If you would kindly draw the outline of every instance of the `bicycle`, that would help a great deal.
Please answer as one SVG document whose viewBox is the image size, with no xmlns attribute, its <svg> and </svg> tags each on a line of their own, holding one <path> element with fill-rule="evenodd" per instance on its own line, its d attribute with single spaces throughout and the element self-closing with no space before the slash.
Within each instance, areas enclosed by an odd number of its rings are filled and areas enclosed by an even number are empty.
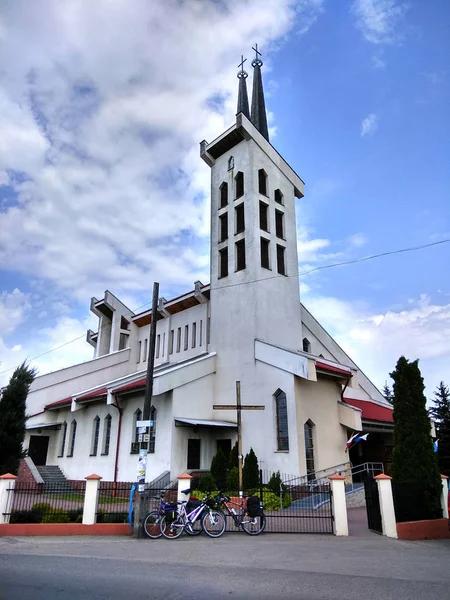
<svg viewBox="0 0 450 600">
<path fill-rule="evenodd" d="M 244 505 L 244 499 L 242 499 L 240 504 L 231 500 L 230 498 L 222 493 L 219 493 L 216 500 L 221 508 L 226 508 L 226 516 L 230 516 L 233 520 L 236 527 L 241 529 L 249 535 L 255 536 L 260 534 L 266 529 L 266 517 L 263 512 L 261 502 L 258 511 L 258 513 L 251 516 Z M 240 511 L 238 514 L 234 506 L 239 507 Z"/>
<path fill-rule="evenodd" d="M 143 523 L 143 528 L 146 535 L 153 539 L 157 539 L 163 536 L 162 535 L 160 526 L 162 518 L 166 515 L 166 510 L 173 508 L 174 504 L 163 500 L 165 492 L 161 492 L 160 496 L 153 497 L 153 499 L 160 502 L 159 507 L 157 510 L 150 511 L 144 518 Z M 175 510 L 177 508 L 175 504 Z"/>
<path fill-rule="evenodd" d="M 188 513 L 186 508 L 188 501 L 177 502 L 178 508 L 173 519 L 168 518 L 166 513 L 162 518 L 160 524 L 160 529 L 163 536 L 168 539 L 174 539 L 180 537 L 184 530 L 190 535 L 197 535 L 203 531 L 209 536 L 214 538 L 219 537 L 224 533 L 226 525 L 225 517 L 221 511 L 213 510 L 216 502 L 206 496 L 200 503 Z"/>
</svg>

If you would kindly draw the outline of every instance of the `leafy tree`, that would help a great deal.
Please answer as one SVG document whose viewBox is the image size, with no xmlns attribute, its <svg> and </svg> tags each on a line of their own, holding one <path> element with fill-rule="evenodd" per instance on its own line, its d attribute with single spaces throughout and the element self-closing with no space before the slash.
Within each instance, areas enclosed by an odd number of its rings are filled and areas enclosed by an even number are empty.
<svg viewBox="0 0 450 600">
<path fill-rule="evenodd" d="M 285 488 L 285 487 L 282 483 L 282 479 L 279 471 L 275 472 L 274 472 L 269 480 L 268 484 L 268 488 L 274 493 L 278 495 L 280 494 L 280 487 L 283 492 Z"/>
<path fill-rule="evenodd" d="M 388 402 L 392 405 L 393 403 L 393 394 L 391 389 L 387 384 L 387 382 L 386 382 L 382 389 L 382 392 L 385 399 Z"/>
<path fill-rule="evenodd" d="M 394 481 L 419 483 L 426 487 L 427 508 L 429 512 L 438 514 L 440 509 L 441 479 L 431 436 L 431 424 L 426 408 L 426 399 L 424 393 L 424 384 L 418 364 L 418 360 L 410 362 L 403 356 L 398 360 L 395 370 L 390 376 L 394 380 L 393 393 L 394 443 L 392 465 L 392 474 Z"/>
<path fill-rule="evenodd" d="M 238 454 L 239 456 L 238 449 L 238 443 L 237 440 L 230 452 L 229 459 L 228 467 L 229 469 L 230 470 L 234 468 L 238 468 Z"/>
<path fill-rule="evenodd" d="M 226 486 L 228 491 L 237 491 L 239 488 L 239 471 L 238 467 L 232 467 L 234 468 L 230 469 L 227 475 L 227 486 Z"/>
<path fill-rule="evenodd" d="M 205 493 L 210 492 L 216 488 L 216 484 L 214 478 L 211 473 L 205 473 L 200 479 L 198 485 L 198 489 L 201 491 Z"/>
<path fill-rule="evenodd" d="M 212 477 L 213 477 L 217 487 L 219 490 L 223 490 L 226 486 L 227 470 L 227 461 L 223 450 L 219 447 L 215 455 L 212 460 L 210 469 Z"/>
<path fill-rule="evenodd" d="M 24 457 L 23 445 L 26 429 L 26 401 L 30 386 L 35 378 L 37 371 L 24 363 L 16 368 L 7 386 L 4 390 L 0 400 L 0 474 L 10 473 L 17 475 L 20 459 Z"/>
<path fill-rule="evenodd" d="M 438 461 L 441 474 L 450 476 L 450 395 L 449 388 L 441 381 L 434 394 L 435 398 L 431 399 L 434 405 L 429 411 L 430 415 L 436 422 L 438 445 Z"/>
<path fill-rule="evenodd" d="M 255 489 L 259 487 L 259 471 L 258 460 L 255 453 L 251 447 L 249 453 L 245 457 L 243 469 L 243 485 L 245 490 Z"/>
</svg>

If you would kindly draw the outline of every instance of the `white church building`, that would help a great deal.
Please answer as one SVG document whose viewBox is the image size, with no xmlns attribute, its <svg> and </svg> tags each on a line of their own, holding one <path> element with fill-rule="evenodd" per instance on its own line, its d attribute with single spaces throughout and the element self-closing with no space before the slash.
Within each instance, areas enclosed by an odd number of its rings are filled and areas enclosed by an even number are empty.
<svg viewBox="0 0 450 600">
<path fill-rule="evenodd" d="M 241 382 L 242 403 L 264 405 L 264 411 L 242 411 L 243 454 L 254 448 L 262 468 L 297 475 L 311 474 L 349 460 L 345 442 L 353 431 L 370 432 L 367 442 L 358 444 L 350 454 L 351 462 L 382 461 L 389 472 L 392 431 L 392 411 L 380 392 L 300 302 L 296 229 L 295 202 L 304 195 L 304 182 L 269 142 L 261 73 L 262 61 L 257 57 L 252 63 L 254 73 L 251 111 L 247 97 L 246 72 L 240 70 L 238 109 L 235 123 L 212 142 L 201 141 L 200 154 L 211 170 L 211 210 L 210 283 L 194 282 L 192 290 L 170 301 L 160 297 L 157 311 L 135 314 L 108 290 L 101 299 L 91 298 L 91 310 L 98 318 L 98 330 L 87 332 L 87 342 L 94 347 L 94 359 L 36 378 L 27 400 L 27 432 L 25 446 L 34 465 L 58 465 L 68 479 L 82 479 L 92 472 L 109 481 L 134 481 L 136 476 L 139 446 L 136 424 L 142 417 L 150 324 L 153 318 L 157 320 L 155 362 L 147 477 L 149 482 L 168 472 L 174 477 L 185 471 L 207 470 L 219 445 L 227 453 L 237 438 L 236 412 L 214 410 L 213 405 L 235 403 L 236 380 Z"/>
</svg>

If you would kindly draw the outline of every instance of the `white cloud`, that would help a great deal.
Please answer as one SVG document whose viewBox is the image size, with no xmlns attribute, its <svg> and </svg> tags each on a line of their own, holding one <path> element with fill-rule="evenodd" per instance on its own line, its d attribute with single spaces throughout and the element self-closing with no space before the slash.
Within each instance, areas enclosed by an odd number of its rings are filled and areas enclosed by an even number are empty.
<svg viewBox="0 0 450 600">
<path fill-rule="evenodd" d="M 349 243 L 353 246 L 357 248 L 359 248 L 367 244 L 368 240 L 367 236 L 361 233 L 357 233 L 352 235 L 348 238 Z"/>
<path fill-rule="evenodd" d="M 374 382 L 377 386 L 382 386 L 394 368 L 397 360 L 402 354 L 411 360 L 418 358 L 429 396 L 441 379 L 450 383 L 450 304 L 433 304 L 427 295 L 423 295 L 411 302 L 405 302 L 406 309 L 392 309 L 385 312 L 376 312 L 366 303 L 347 302 L 336 298 L 318 296 L 309 293 L 302 299 L 306 306 L 351 357 Z"/>
<path fill-rule="evenodd" d="M 403 18 L 408 8 L 406 3 L 395 0 L 354 0 L 352 7 L 352 11 L 356 18 L 356 24 L 367 41 L 376 44 L 396 44 L 401 42 L 404 36 Z"/>
<path fill-rule="evenodd" d="M 361 136 L 363 137 L 366 135 L 373 134 L 377 130 L 379 121 L 379 117 L 374 113 L 370 113 L 370 114 L 366 116 L 363 120 L 361 124 Z"/>
<path fill-rule="evenodd" d="M 373 55 L 372 58 L 372 64 L 373 68 L 378 69 L 384 69 L 386 65 L 386 64 L 385 60 L 382 59 L 380 55 Z"/>
<path fill-rule="evenodd" d="M 30 309 L 29 296 L 23 293 L 18 289 L 14 289 L 11 293 L 3 292 L 0 293 L 0 335 L 4 337 L 14 331 L 23 321 L 27 311 Z"/>
</svg>

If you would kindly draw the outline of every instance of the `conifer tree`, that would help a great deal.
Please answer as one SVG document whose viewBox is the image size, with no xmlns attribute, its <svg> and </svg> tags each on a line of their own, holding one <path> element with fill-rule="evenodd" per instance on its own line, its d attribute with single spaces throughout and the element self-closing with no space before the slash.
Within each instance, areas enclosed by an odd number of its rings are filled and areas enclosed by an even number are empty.
<svg viewBox="0 0 450 600">
<path fill-rule="evenodd" d="M 393 393 L 394 443 L 392 465 L 392 474 L 394 481 L 405 482 L 415 482 L 426 486 L 428 510 L 432 513 L 438 513 L 440 509 L 441 479 L 431 437 L 431 424 L 426 408 L 426 399 L 424 393 L 424 384 L 418 364 L 418 360 L 410 362 L 403 356 L 398 360 L 395 370 L 390 376 L 394 380 Z"/>
<path fill-rule="evenodd" d="M 432 401 L 434 405 L 429 411 L 430 415 L 436 422 L 438 446 L 438 461 L 441 474 L 450 477 L 450 395 L 449 388 L 441 381 L 435 392 Z"/>
<path fill-rule="evenodd" d="M 259 487 L 259 471 L 258 460 L 255 453 L 251 447 L 249 453 L 245 457 L 243 468 L 243 485 L 245 490 L 255 489 Z"/>
<path fill-rule="evenodd" d="M 383 395 L 387 402 L 389 402 L 392 406 L 393 402 L 393 396 L 391 388 L 387 385 L 387 382 L 386 382 L 382 389 L 382 391 Z"/>
<path fill-rule="evenodd" d="M 234 468 L 238 468 L 239 464 L 238 455 L 239 455 L 238 450 L 238 442 L 236 441 L 233 447 L 230 452 L 229 458 L 228 469 L 231 470 Z"/>
<path fill-rule="evenodd" d="M 227 461 L 223 450 L 219 447 L 215 455 L 212 460 L 210 470 L 218 489 L 221 490 L 225 489 L 227 476 Z"/>
<path fill-rule="evenodd" d="M 33 381 L 37 371 L 24 363 L 16 368 L 7 386 L 4 390 L 0 400 L 0 474 L 10 473 L 17 475 L 20 459 L 24 457 L 23 445 L 26 429 L 26 401 L 30 385 Z"/>
</svg>

